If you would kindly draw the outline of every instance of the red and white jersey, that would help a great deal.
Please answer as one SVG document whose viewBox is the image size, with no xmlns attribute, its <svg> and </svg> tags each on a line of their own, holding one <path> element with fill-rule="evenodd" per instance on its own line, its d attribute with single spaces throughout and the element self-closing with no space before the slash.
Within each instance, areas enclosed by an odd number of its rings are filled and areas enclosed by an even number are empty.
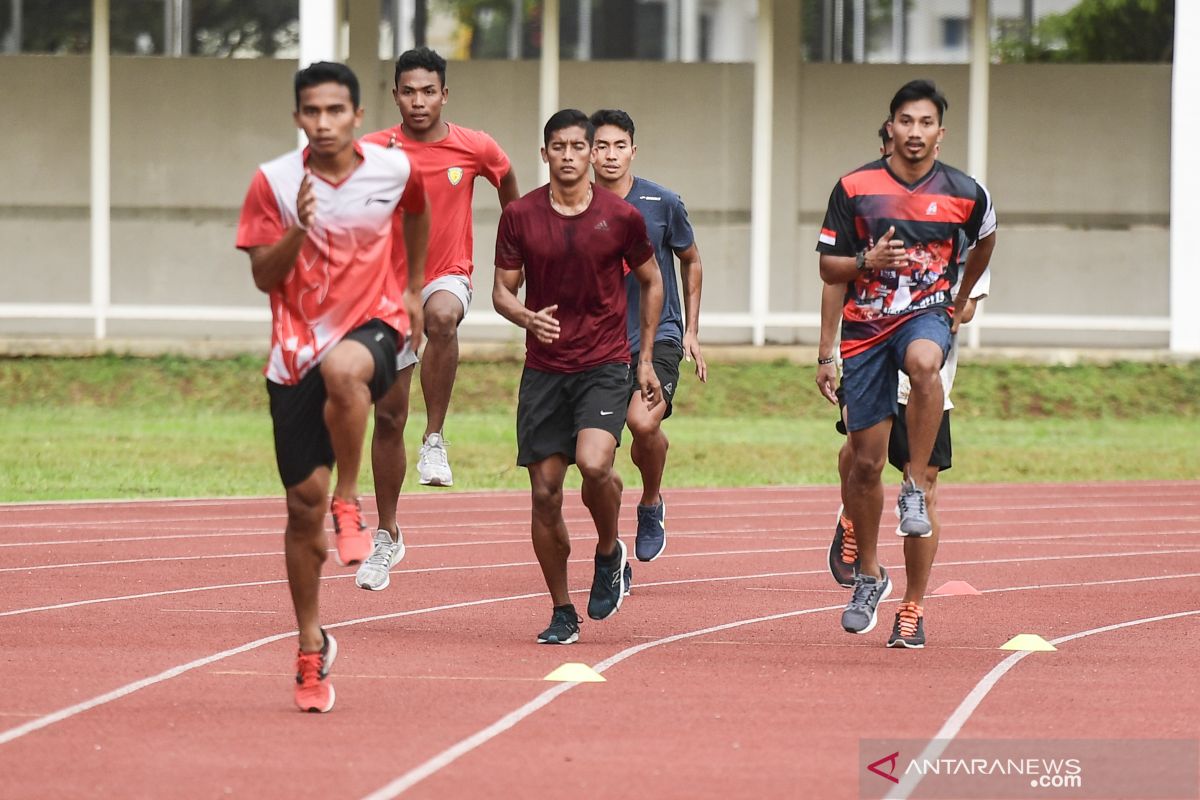
<svg viewBox="0 0 1200 800">
<path fill-rule="evenodd" d="M 286 385 L 298 383 L 347 333 L 375 317 L 406 336 L 410 325 L 391 266 L 393 219 L 403 212 L 419 214 L 426 210 L 423 183 L 402 150 L 355 143 L 355 150 L 363 159 L 347 178 L 335 185 L 313 174 L 312 185 L 316 200 L 316 214 L 294 266 L 285 279 L 268 292 L 272 314 L 272 344 L 265 374 L 270 381 Z M 245 197 L 235 245 L 241 249 L 275 244 L 298 219 L 296 202 L 309 153 L 307 148 L 289 153 L 260 166 Z"/>
<path fill-rule="evenodd" d="M 473 272 L 473 241 L 472 208 L 475 177 L 482 177 L 498 188 L 501 180 L 512 169 L 508 157 L 491 136 L 483 132 L 447 123 L 449 131 L 447 137 L 435 142 L 421 142 L 407 138 L 400 125 L 363 136 L 362 141 L 401 149 L 407 152 L 423 179 L 428 196 L 432 219 L 427 252 L 425 279 L 426 284 L 444 275 L 457 274 L 470 278 Z M 407 267 L 402 240 L 395 240 L 394 262 L 402 287 L 407 285 Z"/>
</svg>

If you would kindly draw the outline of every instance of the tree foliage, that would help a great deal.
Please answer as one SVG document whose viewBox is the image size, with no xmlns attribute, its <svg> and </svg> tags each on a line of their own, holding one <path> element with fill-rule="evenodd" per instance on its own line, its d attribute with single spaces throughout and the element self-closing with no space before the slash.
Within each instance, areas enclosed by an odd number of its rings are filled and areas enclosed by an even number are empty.
<svg viewBox="0 0 1200 800">
<path fill-rule="evenodd" d="M 1175 0 L 1083 0 L 1077 6 L 1063 14 L 1048 15 L 1038 22 L 1028 39 L 1019 31 L 1012 31 L 1001 37 L 994 49 L 1002 62 L 1063 62 L 1086 63 L 1171 62 L 1173 54 Z"/>
</svg>

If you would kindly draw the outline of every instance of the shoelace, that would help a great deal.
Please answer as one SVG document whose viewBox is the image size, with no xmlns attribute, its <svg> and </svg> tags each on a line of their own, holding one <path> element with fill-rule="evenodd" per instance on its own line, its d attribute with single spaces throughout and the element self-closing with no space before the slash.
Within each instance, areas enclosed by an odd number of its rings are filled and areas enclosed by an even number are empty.
<svg viewBox="0 0 1200 800">
<path fill-rule="evenodd" d="M 344 520 L 352 524 L 345 530 L 352 531 L 361 530 L 363 526 L 361 518 L 361 510 L 357 502 L 349 502 L 334 498 L 331 504 L 331 511 L 333 518 L 335 533 L 339 534 L 343 533 L 343 518 L 350 517 Z"/>
<path fill-rule="evenodd" d="M 551 628 L 560 623 L 569 627 L 573 625 L 577 625 L 582 622 L 582 618 L 577 615 L 565 610 L 560 610 L 555 609 L 552 616 Z"/>
<path fill-rule="evenodd" d="M 843 563 L 848 564 L 853 564 L 857 559 L 857 545 L 852 522 L 843 515 L 841 521 L 843 529 L 843 534 L 841 556 Z"/>
<path fill-rule="evenodd" d="M 380 567 L 387 568 L 391 566 L 391 559 L 395 551 L 399 545 L 395 542 L 387 544 L 377 544 L 370 556 L 366 560 L 365 564 Z"/>
<path fill-rule="evenodd" d="M 448 444 L 445 440 L 441 440 L 438 444 L 423 444 L 421 448 L 422 457 L 427 461 L 437 466 L 448 466 L 448 459 L 445 448 Z"/>
<path fill-rule="evenodd" d="M 902 603 L 898 612 L 899 620 L 899 630 L 901 635 L 905 638 L 910 638 L 916 635 L 917 629 L 921 614 L 921 607 L 912 603 Z"/>
<path fill-rule="evenodd" d="M 874 595 L 880 591 L 883 585 L 883 581 L 881 577 L 873 582 L 869 582 L 865 580 L 860 580 L 856 582 L 850 603 L 850 605 L 858 605 L 869 606 Z"/>
<path fill-rule="evenodd" d="M 323 657 L 321 653 L 308 653 L 300 652 L 298 660 L 298 670 L 296 678 L 297 683 L 303 686 L 313 686 L 319 683 Z"/>
<path fill-rule="evenodd" d="M 913 491 L 901 491 L 898 497 L 898 504 L 901 510 L 901 515 L 904 516 L 914 512 L 911 504 L 916 504 L 915 509 L 915 513 L 921 515 L 925 514 L 925 497 L 923 492 Z"/>
</svg>

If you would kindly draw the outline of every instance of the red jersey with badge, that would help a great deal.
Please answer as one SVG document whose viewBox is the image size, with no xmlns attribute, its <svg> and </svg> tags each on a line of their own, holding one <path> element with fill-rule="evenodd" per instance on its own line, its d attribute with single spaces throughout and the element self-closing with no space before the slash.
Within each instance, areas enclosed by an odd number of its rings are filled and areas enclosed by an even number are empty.
<svg viewBox="0 0 1200 800">
<path fill-rule="evenodd" d="M 526 336 L 526 366 L 552 373 L 577 373 L 608 363 L 629 363 L 629 350 L 626 332 L 626 296 L 624 282 L 625 266 L 636 268 L 650 260 L 654 253 L 643 218 L 636 208 L 612 192 L 594 189 L 590 206 L 577 216 L 561 215 L 550 206 L 549 185 L 544 185 L 508 205 L 502 213 L 497 236 L 495 265 L 502 269 L 525 269 L 525 307 L 533 311 L 557 304 L 555 316 L 560 322 L 560 338 L 551 344 L 541 343 L 531 331 Z"/>
<path fill-rule="evenodd" d="M 955 285 L 966 247 L 977 240 L 989 204 L 986 192 L 973 178 L 936 160 L 928 173 L 913 184 L 904 183 L 891 169 L 885 158 L 864 165 L 840 180 L 831 193 L 817 248 L 820 253 L 849 257 L 870 247 L 894 225 L 893 238 L 904 241 L 909 263 L 903 269 L 868 271 L 848 285 L 843 310 L 841 354 L 844 359 L 862 353 L 885 339 L 914 313 L 952 313 L 951 288 Z"/>
<path fill-rule="evenodd" d="M 272 349 L 264 372 L 271 382 L 287 385 L 298 383 L 347 333 L 375 317 L 407 336 L 410 325 L 391 266 L 393 221 L 403 212 L 419 214 L 425 210 L 425 195 L 421 180 L 402 151 L 357 142 L 354 147 L 362 160 L 349 176 L 336 186 L 313 174 L 311 183 L 316 200 L 316 217 L 306 236 L 292 271 L 268 293 L 272 312 Z M 245 198 L 238 227 L 236 246 L 241 249 L 273 245 L 298 219 L 296 202 L 309 153 L 308 148 L 291 152 L 259 167 Z"/>
<path fill-rule="evenodd" d="M 366 135 L 361 141 L 400 148 L 409 155 L 424 181 L 431 211 L 431 223 L 425 272 L 426 284 L 444 275 L 457 274 L 470 278 L 473 272 L 473 239 L 472 206 L 475 177 L 483 177 L 496 187 L 511 168 L 508 157 L 496 142 L 486 133 L 447 123 L 449 131 L 447 137 L 435 142 L 420 142 L 407 138 L 400 125 Z M 407 285 L 407 267 L 402 239 L 398 238 L 394 250 L 394 262 L 402 287 Z"/>
</svg>

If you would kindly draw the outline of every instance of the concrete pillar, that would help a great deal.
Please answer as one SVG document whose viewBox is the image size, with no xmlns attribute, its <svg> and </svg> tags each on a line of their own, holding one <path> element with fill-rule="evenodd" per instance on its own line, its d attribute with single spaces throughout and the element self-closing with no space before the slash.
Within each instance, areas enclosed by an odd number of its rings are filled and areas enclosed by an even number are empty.
<svg viewBox="0 0 1200 800">
<path fill-rule="evenodd" d="M 558 110 L 559 94 L 560 50 L 559 46 L 560 24 L 560 0 L 545 0 L 543 10 L 542 49 L 540 66 L 539 117 L 537 124 L 538 141 L 541 141 L 541 132 L 548 118 Z M 539 173 L 541 182 L 546 183 L 549 179 L 548 165 L 540 162 Z"/>
<path fill-rule="evenodd" d="M 380 0 L 344 0 L 348 14 L 349 38 L 346 62 L 359 78 L 362 102 L 365 109 L 362 134 L 385 126 L 384 121 L 392 118 L 389 105 L 381 108 L 379 99 L 385 86 L 384 71 L 379 57 L 381 9 Z M 387 84 L 390 88 L 391 70 L 387 70 Z"/>
<path fill-rule="evenodd" d="M 1196 232 L 1200 230 L 1200 153 L 1195 146 L 1195 133 L 1200 125 L 1200 51 L 1194 44 L 1200 40 L 1200 8 L 1194 0 L 1177 0 L 1175 7 L 1174 60 L 1172 79 L 1171 194 L 1169 303 L 1170 313 L 1170 348 L 1173 353 L 1200 354 L 1200 315 L 1195 308 L 1195 287 L 1200 284 L 1200 256 L 1194 243 Z"/>
<path fill-rule="evenodd" d="M 110 73 L 109 0 L 92 0 L 91 102 L 90 109 L 90 284 L 95 339 L 106 339 L 107 316 L 111 299 L 111 263 L 110 110 Z"/>
</svg>

